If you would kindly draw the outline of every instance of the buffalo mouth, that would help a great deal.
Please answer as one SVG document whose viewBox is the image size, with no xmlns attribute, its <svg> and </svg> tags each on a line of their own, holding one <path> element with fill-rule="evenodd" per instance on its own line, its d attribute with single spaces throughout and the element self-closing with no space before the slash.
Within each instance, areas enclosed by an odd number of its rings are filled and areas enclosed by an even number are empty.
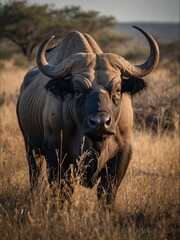
<svg viewBox="0 0 180 240">
<path fill-rule="evenodd" d="M 110 135 L 108 134 L 87 134 L 89 135 L 85 135 L 92 141 L 93 149 L 98 151 L 98 152 L 103 150 L 106 146 L 107 140 L 109 139 Z"/>
<path fill-rule="evenodd" d="M 106 140 L 109 136 L 108 134 L 95 134 L 97 135 L 91 134 L 86 135 L 94 142 L 102 142 Z"/>
<path fill-rule="evenodd" d="M 108 139 L 111 138 L 109 137 L 115 134 L 115 133 L 114 129 L 110 129 L 106 130 L 105 129 L 101 130 L 97 129 L 93 129 L 93 131 L 91 128 L 91 131 L 88 131 L 84 132 L 84 135 L 88 137 L 88 138 L 92 143 L 94 149 L 100 151 L 101 151 L 105 148 L 107 144 L 106 144 Z"/>
</svg>

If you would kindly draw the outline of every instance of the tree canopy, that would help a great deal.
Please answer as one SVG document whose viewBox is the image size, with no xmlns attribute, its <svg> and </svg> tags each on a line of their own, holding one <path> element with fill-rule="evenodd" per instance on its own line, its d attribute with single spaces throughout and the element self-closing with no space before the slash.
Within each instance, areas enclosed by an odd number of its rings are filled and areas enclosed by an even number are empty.
<svg viewBox="0 0 180 240">
<path fill-rule="evenodd" d="M 79 6 L 65 7 L 61 9 L 56 9 L 49 5 L 45 4 L 41 5 L 33 4 L 29 4 L 28 1 L 22 0 L 14 0 L 4 4 L 0 4 L 0 24 L 1 28 L 0 37 L 2 40 L 3 38 L 8 39 L 15 43 L 19 48 L 22 53 L 30 60 L 34 57 L 35 49 L 40 42 L 41 42 L 43 38 L 52 34 L 58 36 L 56 37 L 62 38 L 68 31 L 73 30 L 77 30 L 82 32 L 86 32 L 94 36 L 102 46 L 106 49 L 116 46 L 118 41 L 121 42 L 125 40 L 118 34 L 109 33 L 109 29 L 114 27 L 116 25 L 116 21 L 114 17 L 110 16 L 105 16 L 101 15 L 96 11 L 86 11 L 82 10 Z"/>
</svg>

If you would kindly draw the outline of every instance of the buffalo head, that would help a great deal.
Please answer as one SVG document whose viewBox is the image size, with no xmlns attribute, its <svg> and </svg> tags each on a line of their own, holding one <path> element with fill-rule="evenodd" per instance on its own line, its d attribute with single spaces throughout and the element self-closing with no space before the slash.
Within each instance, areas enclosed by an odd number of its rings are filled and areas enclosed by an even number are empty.
<svg viewBox="0 0 180 240">
<path fill-rule="evenodd" d="M 46 88 L 53 90 L 57 95 L 59 91 L 62 94 L 64 87 L 66 92 L 70 92 L 73 97 L 73 114 L 75 117 L 76 121 L 80 126 L 83 134 L 93 141 L 94 148 L 103 148 L 107 139 L 112 135 L 116 133 L 116 123 L 120 116 L 121 112 L 121 108 L 122 94 L 126 92 L 133 94 L 143 89 L 146 85 L 143 79 L 139 78 L 147 75 L 155 68 L 159 60 L 159 53 L 157 44 L 151 35 L 140 28 L 135 27 L 144 34 L 148 41 L 150 46 L 150 55 L 147 61 L 143 64 L 139 66 L 134 66 L 123 58 L 115 54 L 103 53 L 98 49 L 98 51 L 87 53 L 81 52 L 72 54 L 57 65 L 51 65 L 47 62 L 45 54 L 47 47 L 52 38 L 45 39 L 40 46 L 37 55 L 37 64 L 42 73 L 53 79 L 47 84 Z"/>
</svg>

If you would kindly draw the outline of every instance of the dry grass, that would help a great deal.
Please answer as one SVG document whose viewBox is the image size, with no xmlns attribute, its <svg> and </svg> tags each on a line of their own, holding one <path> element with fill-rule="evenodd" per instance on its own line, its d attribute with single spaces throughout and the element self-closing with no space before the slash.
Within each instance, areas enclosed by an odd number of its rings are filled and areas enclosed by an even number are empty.
<svg viewBox="0 0 180 240">
<path fill-rule="evenodd" d="M 116 207 L 111 213 L 98 209 L 96 194 L 96 189 L 90 190 L 84 188 L 77 185 L 72 201 L 72 205 L 66 205 L 62 208 L 57 198 L 53 197 L 46 181 L 43 175 L 36 193 L 32 195 L 29 191 L 28 168 L 25 156 L 23 141 L 17 123 L 15 111 L 15 106 L 18 89 L 23 76 L 26 70 L 19 70 L 19 69 L 7 64 L 5 69 L 1 73 L 1 93 L 4 92 L 6 97 L 1 105 L 1 116 L 0 129 L 1 142 L 0 151 L 1 151 L 0 170 L 0 238 L 4 240 L 15 239 L 75 239 L 100 239 L 124 239 L 152 239 L 179 239 L 180 235 L 179 228 L 179 183 L 180 170 L 179 161 L 179 137 L 177 133 L 169 134 L 154 135 L 150 132 L 134 132 L 134 151 L 133 158 L 127 173 L 118 191 L 116 199 Z"/>
<path fill-rule="evenodd" d="M 135 119 L 136 127 L 139 129 L 148 128 L 152 131 L 161 133 L 165 131 L 173 130 L 178 131 L 179 124 L 180 102 L 180 85 L 179 78 L 180 80 L 179 68 L 179 64 L 175 62 L 169 63 L 169 67 L 162 67 L 153 72 L 150 76 L 146 77 L 146 81 L 148 85 L 147 89 L 140 94 L 135 97 L 134 101 Z M 174 70 L 170 70 L 173 64 Z"/>
</svg>

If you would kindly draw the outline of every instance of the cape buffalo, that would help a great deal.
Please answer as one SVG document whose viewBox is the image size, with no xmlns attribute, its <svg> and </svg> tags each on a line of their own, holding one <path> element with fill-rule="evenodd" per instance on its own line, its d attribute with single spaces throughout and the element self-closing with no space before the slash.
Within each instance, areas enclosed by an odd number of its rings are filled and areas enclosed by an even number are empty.
<svg viewBox="0 0 180 240">
<path fill-rule="evenodd" d="M 75 31 L 68 33 L 60 43 L 51 49 L 47 50 L 49 44 L 53 37 L 45 39 L 40 45 L 38 49 L 36 59 L 38 66 L 28 71 L 21 86 L 17 107 L 18 122 L 24 138 L 29 166 L 31 188 L 36 185 L 41 169 L 41 165 L 38 161 L 40 153 L 44 156 L 46 160 L 48 171 L 48 179 L 50 184 L 57 182 L 61 190 L 65 187 L 64 183 L 68 185 L 70 180 L 70 169 L 77 169 L 80 162 L 83 163 L 84 171 L 81 175 L 82 179 L 82 184 L 87 187 L 93 187 L 98 179 L 97 194 L 99 200 L 103 200 L 108 205 L 113 203 L 119 186 L 124 176 L 130 160 L 132 151 L 131 144 L 131 138 L 133 122 L 133 112 L 131 102 L 131 96 L 146 87 L 144 80 L 140 78 L 152 72 L 158 64 L 159 58 L 159 51 L 157 43 L 149 33 L 138 27 L 134 27 L 143 34 L 148 41 L 150 46 L 150 54 L 146 62 L 139 66 L 135 66 L 120 56 L 110 53 L 103 53 L 93 38 L 88 34 Z M 74 192 L 71 185 L 71 193 Z"/>
</svg>

